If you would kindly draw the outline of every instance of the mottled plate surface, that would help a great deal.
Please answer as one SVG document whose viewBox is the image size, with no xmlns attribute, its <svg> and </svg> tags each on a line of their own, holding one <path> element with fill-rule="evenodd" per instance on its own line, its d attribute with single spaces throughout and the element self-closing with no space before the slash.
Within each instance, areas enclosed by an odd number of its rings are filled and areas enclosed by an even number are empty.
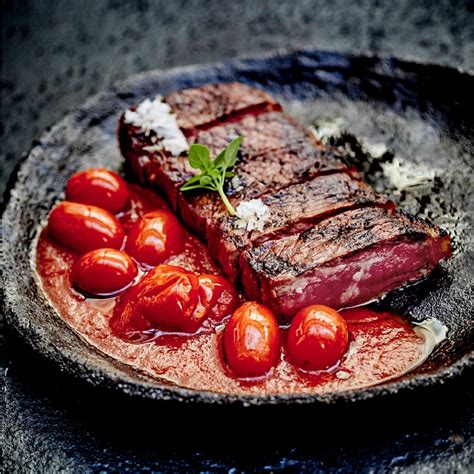
<svg viewBox="0 0 474 474">
<path fill-rule="evenodd" d="M 135 76 L 90 99 L 79 109 L 69 114 L 40 137 L 12 178 L 2 224 L 4 265 L 3 303 L 8 322 L 36 349 L 68 372 L 88 381 L 147 398 L 224 403 L 232 402 L 248 404 L 285 403 L 322 403 L 351 402 L 437 384 L 459 375 L 473 363 L 473 236 L 470 218 L 473 214 L 473 112 L 466 102 L 474 89 L 474 76 L 451 68 L 400 61 L 305 50 L 217 64 L 149 72 Z M 367 146 L 385 144 L 390 151 L 386 164 L 402 163 L 402 171 L 412 164 L 415 172 L 429 177 L 407 191 L 398 189 L 380 171 L 381 166 L 372 167 L 369 181 L 386 191 L 406 209 L 428 217 L 449 230 L 455 243 L 455 256 L 443 265 L 425 282 L 390 295 L 385 302 L 388 308 L 404 314 L 415 322 L 436 317 L 449 328 L 448 338 L 419 369 L 397 380 L 372 388 L 324 395 L 262 396 L 232 396 L 194 391 L 173 386 L 142 375 L 129 367 L 103 355 L 84 342 L 59 318 L 42 293 L 32 267 L 32 256 L 38 229 L 56 200 L 61 198 L 68 176 L 80 169 L 97 166 L 120 170 L 123 162 L 120 156 L 115 135 L 118 117 L 125 108 L 147 97 L 212 82 L 227 82 L 237 80 L 265 89 L 283 103 L 286 110 L 307 123 L 335 118 L 342 128 L 361 139 Z"/>
</svg>

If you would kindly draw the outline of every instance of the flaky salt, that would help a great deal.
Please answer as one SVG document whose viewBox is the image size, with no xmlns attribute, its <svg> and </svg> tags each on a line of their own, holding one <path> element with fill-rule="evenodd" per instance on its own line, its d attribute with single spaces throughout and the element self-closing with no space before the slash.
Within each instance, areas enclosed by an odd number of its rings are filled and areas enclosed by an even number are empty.
<svg viewBox="0 0 474 474">
<path fill-rule="evenodd" d="M 257 230 L 261 231 L 271 216 L 270 208 L 263 203 L 261 199 L 252 199 L 254 200 L 244 201 L 239 204 L 236 209 L 236 214 L 238 218 L 235 225 L 239 228 L 243 228 L 248 231 Z"/>
<path fill-rule="evenodd" d="M 155 145 L 144 148 L 150 151 L 165 149 L 176 156 L 183 152 L 188 150 L 189 146 L 184 135 L 178 125 L 175 115 L 173 114 L 170 106 L 164 102 L 162 96 L 156 96 L 154 100 L 146 99 L 137 106 L 136 110 L 126 110 L 124 117 L 124 122 L 139 127 L 141 132 L 149 136 L 153 131 L 160 140 L 159 144 L 154 136 L 151 142 L 157 142 Z"/>
</svg>

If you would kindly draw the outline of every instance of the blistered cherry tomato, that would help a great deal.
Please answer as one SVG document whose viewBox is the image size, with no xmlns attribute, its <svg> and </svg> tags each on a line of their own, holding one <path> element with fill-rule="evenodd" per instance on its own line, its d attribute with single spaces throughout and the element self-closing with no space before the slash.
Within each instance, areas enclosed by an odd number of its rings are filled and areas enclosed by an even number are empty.
<svg viewBox="0 0 474 474">
<path fill-rule="evenodd" d="M 119 335 L 152 329 L 171 332 L 195 333 L 209 316 L 215 317 L 218 311 L 230 312 L 237 305 L 237 296 L 226 281 L 219 277 L 201 276 L 190 273 L 180 267 L 167 265 L 159 265 L 148 273 L 144 278 L 120 298 L 119 302 L 115 308 L 110 324 L 115 333 Z"/>
<path fill-rule="evenodd" d="M 227 325 L 224 332 L 224 352 L 226 360 L 231 370 L 239 377 L 257 377 L 265 374 L 277 363 L 280 347 L 280 336 L 278 324 L 272 312 L 266 307 L 255 302 L 246 302 L 234 312 Z"/>
<path fill-rule="evenodd" d="M 71 201 L 100 207 L 114 214 L 116 214 L 124 208 L 130 197 L 127 186 L 123 179 L 115 173 L 106 169 L 96 168 L 92 168 L 74 174 L 68 181 L 65 192 L 67 201 Z"/>
<path fill-rule="evenodd" d="M 222 277 L 214 275 L 198 275 L 199 285 L 200 299 L 209 309 L 209 317 L 215 321 L 220 321 L 226 316 L 230 315 L 236 308 L 239 302 L 237 293 L 230 283 Z"/>
<path fill-rule="evenodd" d="M 111 248 L 120 249 L 123 243 L 124 237 L 124 232 L 122 227 L 118 220 L 110 213 L 98 207 L 64 201 L 54 208 L 50 214 L 48 220 L 48 231 L 51 236 L 60 243 L 73 250 L 82 253 L 99 248 Z"/>
<path fill-rule="evenodd" d="M 133 281 L 137 275 L 137 269 L 135 264 L 131 258 L 125 253 L 115 249 L 107 248 L 103 248 L 90 251 L 80 257 L 75 263 L 72 270 L 72 280 L 75 287 L 88 294 L 99 296 L 103 296 L 116 294 L 129 286 Z"/>
<path fill-rule="evenodd" d="M 161 263 L 174 253 L 179 253 L 183 246 L 183 230 L 175 217 L 168 211 L 160 210 L 144 214 L 132 227 L 127 238 L 126 251 L 138 262 L 150 266 L 155 266 Z"/>
<path fill-rule="evenodd" d="M 306 370 L 323 370 L 335 365 L 347 351 L 349 338 L 346 322 L 334 309 L 321 305 L 313 305 L 300 310 L 294 318 L 288 332 L 288 350 L 291 360 L 300 367 Z"/>
<path fill-rule="evenodd" d="M 184 272 L 175 272 L 167 282 L 169 284 L 161 285 L 156 282 L 156 286 L 142 294 L 138 303 L 138 309 L 148 321 L 150 321 L 153 327 L 166 331 L 186 332 L 191 333 L 196 331 L 205 319 L 207 313 L 207 309 L 201 302 L 199 298 L 199 281 L 197 276 L 193 274 Z"/>
</svg>

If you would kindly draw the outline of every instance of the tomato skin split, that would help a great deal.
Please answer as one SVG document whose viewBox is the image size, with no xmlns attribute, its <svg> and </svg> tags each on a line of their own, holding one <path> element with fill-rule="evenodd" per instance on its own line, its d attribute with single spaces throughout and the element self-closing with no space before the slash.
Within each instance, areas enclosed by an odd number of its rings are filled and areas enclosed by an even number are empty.
<svg viewBox="0 0 474 474">
<path fill-rule="evenodd" d="M 148 273 L 144 278 L 122 296 L 116 306 L 110 323 L 113 330 L 117 335 L 126 337 L 127 333 L 153 329 L 165 332 L 193 334 L 197 332 L 205 321 L 210 317 L 218 321 L 231 312 L 238 302 L 236 293 L 222 277 L 205 275 L 196 275 L 187 271 L 180 267 L 168 265 L 159 265 Z"/>
</svg>

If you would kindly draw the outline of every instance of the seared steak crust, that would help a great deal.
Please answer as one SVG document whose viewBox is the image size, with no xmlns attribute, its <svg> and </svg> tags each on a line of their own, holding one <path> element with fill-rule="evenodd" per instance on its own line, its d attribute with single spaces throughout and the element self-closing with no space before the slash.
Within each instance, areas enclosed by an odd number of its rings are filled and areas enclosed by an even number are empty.
<svg viewBox="0 0 474 474">
<path fill-rule="evenodd" d="M 166 97 L 165 101 L 170 105 L 175 114 L 179 126 L 186 135 L 192 135 L 200 128 L 209 128 L 227 120 L 248 114 L 258 114 L 266 111 L 281 110 L 281 106 L 263 91 L 238 82 L 229 83 L 209 84 L 201 87 L 182 90 L 173 93 Z"/>
<path fill-rule="evenodd" d="M 300 232 L 310 227 L 319 221 L 342 211 L 361 207 L 374 206 L 393 207 L 392 203 L 382 196 L 375 194 L 368 185 L 360 181 L 354 180 L 348 173 L 337 173 L 335 174 L 318 176 L 308 181 L 289 186 L 275 193 L 263 195 L 261 199 L 270 209 L 271 215 L 263 230 L 248 231 L 238 226 L 238 219 L 233 217 L 222 217 L 213 225 L 209 225 L 207 239 L 211 248 L 215 249 L 217 258 L 224 271 L 232 281 L 236 281 L 239 275 L 239 255 L 242 250 L 252 245 L 256 245 L 277 236 L 292 234 Z"/>
<path fill-rule="evenodd" d="M 450 255 L 449 237 L 437 228 L 423 221 L 389 209 L 377 208 L 366 208 L 348 211 L 327 219 L 302 233 L 268 241 L 242 253 L 240 260 L 243 271 L 243 283 L 248 295 L 257 296 L 281 315 L 288 316 L 311 302 L 325 304 L 338 308 L 363 302 L 367 291 L 374 298 L 400 286 L 400 282 L 414 281 L 430 272 L 440 259 Z M 377 292 L 373 291 L 367 283 L 373 277 L 377 277 Z M 383 278 L 377 273 L 382 265 Z"/>
<path fill-rule="evenodd" d="M 277 150 L 272 150 L 257 156 L 247 155 L 241 155 L 239 161 L 235 167 L 235 178 L 227 182 L 226 193 L 233 205 L 237 206 L 239 202 L 256 198 L 276 192 L 293 184 L 308 181 L 319 175 L 340 171 L 346 171 L 358 176 L 354 168 L 349 168 L 342 157 L 309 141 L 305 141 Z M 206 237 L 208 226 L 212 225 L 227 212 L 217 193 L 207 192 L 197 192 L 195 193 L 182 193 L 178 196 L 180 213 L 184 221 L 201 236 Z"/>
<path fill-rule="evenodd" d="M 313 134 L 292 117 L 280 112 L 270 112 L 259 115 L 247 115 L 238 121 L 226 123 L 206 130 L 199 131 L 195 136 L 190 138 L 190 143 L 199 143 L 209 147 L 211 154 L 216 154 L 226 147 L 234 138 L 240 136 L 244 138 L 239 152 L 244 156 L 257 156 L 272 150 L 282 149 L 289 145 L 308 142 L 315 146 L 319 144 Z"/>
<path fill-rule="evenodd" d="M 402 214 L 377 208 L 353 210 L 336 215 L 301 233 L 269 241 L 251 250 L 247 253 L 252 266 L 257 269 L 260 274 L 273 278 L 283 278 L 295 276 L 325 264 L 335 259 L 348 256 L 362 249 L 380 242 L 407 236 L 412 239 L 423 239 L 429 237 L 438 237 L 439 234 L 435 227 L 421 221 L 410 219 Z"/>
</svg>

